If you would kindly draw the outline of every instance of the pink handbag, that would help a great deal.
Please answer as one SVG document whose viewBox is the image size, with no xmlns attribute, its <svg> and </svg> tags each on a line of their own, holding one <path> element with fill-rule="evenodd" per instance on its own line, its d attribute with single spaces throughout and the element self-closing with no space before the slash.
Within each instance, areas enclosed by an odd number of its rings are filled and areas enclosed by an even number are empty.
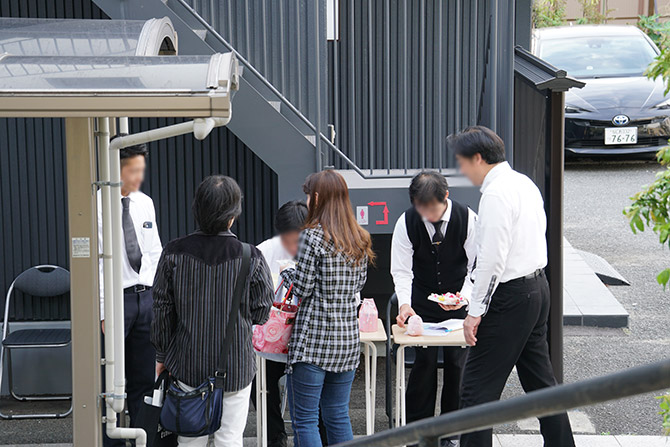
<svg viewBox="0 0 670 447">
<path fill-rule="evenodd" d="M 252 342 L 256 351 L 273 354 L 288 354 L 288 344 L 291 337 L 293 327 L 298 309 L 298 305 L 290 304 L 293 285 L 291 285 L 286 293 L 280 301 L 275 301 L 271 309 L 269 319 L 265 324 L 254 326 L 253 333 Z M 283 279 L 275 293 L 275 298 L 282 291 L 284 283 Z"/>
</svg>

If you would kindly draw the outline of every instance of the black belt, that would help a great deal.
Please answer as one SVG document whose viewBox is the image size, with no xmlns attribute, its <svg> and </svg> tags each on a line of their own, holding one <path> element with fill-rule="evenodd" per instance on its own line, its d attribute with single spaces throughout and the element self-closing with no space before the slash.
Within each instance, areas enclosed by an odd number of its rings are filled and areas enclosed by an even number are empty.
<svg viewBox="0 0 670 447">
<path fill-rule="evenodd" d="M 124 293 L 140 293 L 146 291 L 151 290 L 152 286 L 138 285 L 133 285 L 135 286 L 128 287 L 124 289 Z"/>
<path fill-rule="evenodd" d="M 534 272 L 527 275 L 510 280 L 503 283 L 501 284 L 507 284 L 517 282 L 524 282 L 537 279 L 538 278 L 544 276 L 544 270 L 545 269 L 541 268 L 534 271 Z"/>
</svg>

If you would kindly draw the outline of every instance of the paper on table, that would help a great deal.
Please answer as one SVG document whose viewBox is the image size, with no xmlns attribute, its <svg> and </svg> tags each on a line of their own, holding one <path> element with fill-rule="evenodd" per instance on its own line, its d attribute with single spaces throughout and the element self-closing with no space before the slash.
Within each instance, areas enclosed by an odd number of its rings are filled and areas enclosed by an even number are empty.
<svg viewBox="0 0 670 447">
<path fill-rule="evenodd" d="M 463 329 L 463 319 L 451 319 L 436 323 L 423 323 L 423 336 L 443 336 L 447 335 L 451 332 Z"/>
</svg>

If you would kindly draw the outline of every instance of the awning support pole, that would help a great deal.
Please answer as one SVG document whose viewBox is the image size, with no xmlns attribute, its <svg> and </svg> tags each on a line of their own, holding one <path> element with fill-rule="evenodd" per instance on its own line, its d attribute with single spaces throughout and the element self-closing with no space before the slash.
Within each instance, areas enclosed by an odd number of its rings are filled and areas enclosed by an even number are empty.
<svg viewBox="0 0 670 447">
<path fill-rule="evenodd" d="M 65 118 L 66 144 L 68 207 L 69 235 L 70 239 L 71 303 L 73 415 L 73 439 L 75 447 L 88 447 L 100 445 L 101 438 L 100 373 L 100 326 L 99 301 L 94 298 L 99 295 L 98 280 L 98 261 L 96 197 L 91 185 L 95 182 L 96 176 L 92 118 Z"/>
</svg>

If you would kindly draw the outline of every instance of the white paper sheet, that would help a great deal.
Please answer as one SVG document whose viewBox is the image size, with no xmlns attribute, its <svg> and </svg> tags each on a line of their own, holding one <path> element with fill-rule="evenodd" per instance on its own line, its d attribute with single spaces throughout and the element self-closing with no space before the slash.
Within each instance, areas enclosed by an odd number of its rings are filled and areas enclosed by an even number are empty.
<svg viewBox="0 0 670 447">
<path fill-rule="evenodd" d="M 454 331 L 463 329 L 463 319 L 451 319 L 436 323 L 423 323 L 423 336 L 445 336 Z"/>
</svg>

